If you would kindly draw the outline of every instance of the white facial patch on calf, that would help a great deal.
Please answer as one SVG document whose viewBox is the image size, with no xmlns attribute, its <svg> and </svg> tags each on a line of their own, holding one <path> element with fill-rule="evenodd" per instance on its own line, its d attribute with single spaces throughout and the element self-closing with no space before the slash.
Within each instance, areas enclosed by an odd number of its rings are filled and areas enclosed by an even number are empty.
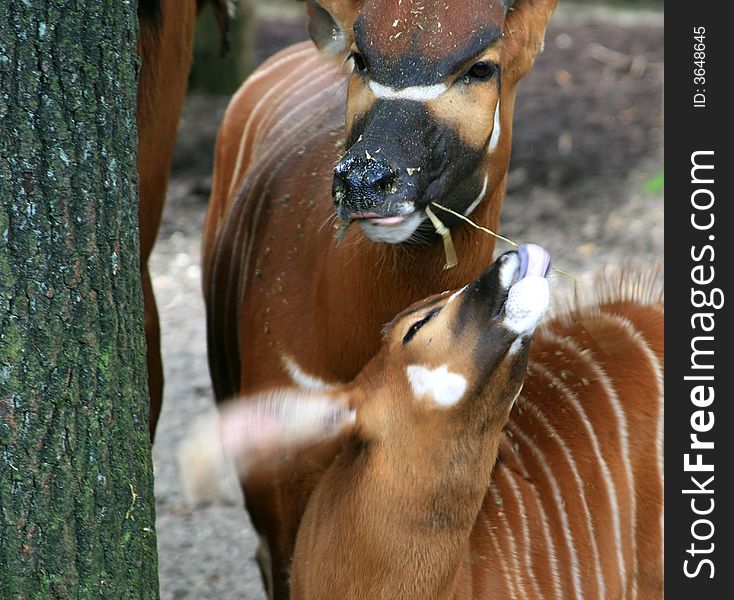
<svg viewBox="0 0 734 600">
<path fill-rule="evenodd" d="M 461 375 L 449 372 L 446 364 L 433 370 L 419 365 L 411 365 L 406 368 L 406 373 L 414 394 L 416 398 L 427 397 L 440 406 L 453 406 L 463 397 L 467 386 L 467 380 Z"/>
</svg>

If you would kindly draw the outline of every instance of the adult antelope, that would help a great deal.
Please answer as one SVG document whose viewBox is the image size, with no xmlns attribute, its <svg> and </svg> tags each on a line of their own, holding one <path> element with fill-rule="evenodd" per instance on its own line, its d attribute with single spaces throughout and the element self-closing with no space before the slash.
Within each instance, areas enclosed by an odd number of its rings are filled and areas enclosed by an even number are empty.
<svg viewBox="0 0 734 600">
<path fill-rule="evenodd" d="M 445 214 L 439 215 L 453 230 L 459 266 L 445 272 L 443 247 L 426 219 L 425 207 L 437 200 L 495 230 L 498 226 L 510 154 L 512 117 L 517 83 L 529 69 L 541 47 L 546 24 L 557 0 L 317 0 L 307 0 L 312 41 L 294 46 L 271 58 L 243 84 L 230 103 L 218 135 L 211 195 L 203 239 L 204 292 L 207 309 L 209 360 L 216 396 L 221 399 L 263 387 L 293 383 L 309 388 L 353 379 L 379 348 L 379 328 L 402 308 L 426 296 L 470 281 L 491 261 L 494 243 Z M 320 466 L 330 463 L 334 451 L 323 448 L 307 453 L 278 479 L 248 480 L 245 487 L 248 510 L 263 539 L 259 561 L 269 589 L 276 598 L 287 597 L 289 565 L 298 524 Z M 335 211 L 342 218 L 359 222 L 337 248 L 330 223 Z"/>
<path fill-rule="evenodd" d="M 380 351 L 352 382 L 321 392 L 281 388 L 234 402 L 223 410 L 220 429 L 205 429 L 189 449 L 191 491 L 211 492 L 211 478 L 221 447 L 246 470 L 281 453 L 302 451 L 308 444 L 338 439 L 340 452 L 318 481 L 305 510 L 295 546 L 291 599 L 558 599 L 663 598 L 662 555 L 662 400 L 663 308 L 660 298 L 639 286 L 631 293 L 623 284 L 597 304 L 554 318 L 531 337 L 548 304 L 548 256 L 540 247 L 528 245 L 502 256 L 473 283 L 458 291 L 435 296 L 406 309 L 387 326 Z"/>
<path fill-rule="evenodd" d="M 226 28 L 227 0 L 140 0 L 138 7 L 140 26 L 138 45 L 142 63 L 138 86 L 137 124 L 138 128 L 139 218 L 142 285 L 144 296 L 150 412 L 149 424 L 151 440 L 154 436 L 161 405 L 163 378 L 160 350 L 160 336 L 159 321 L 148 264 L 160 224 L 178 124 L 185 97 L 192 58 L 192 51 L 196 17 L 206 4 L 210 3 L 223 32 Z"/>
</svg>

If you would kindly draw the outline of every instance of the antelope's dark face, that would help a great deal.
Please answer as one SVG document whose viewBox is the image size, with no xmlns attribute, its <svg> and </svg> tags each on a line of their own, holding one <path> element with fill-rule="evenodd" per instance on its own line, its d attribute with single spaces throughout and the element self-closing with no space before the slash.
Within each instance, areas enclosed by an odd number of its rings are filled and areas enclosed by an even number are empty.
<svg viewBox="0 0 734 600">
<path fill-rule="evenodd" d="M 508 41 L 508 0 L 369 0 L 363 1 L 311 0 L 311 33 L 317 43 L 327 37 L 326 48 L 344 53 L 353 71 L 349 85 L 346 118 L 347 153 L 334 168 L 333 197 L 338 217 L 345 220 L 356 220 L 370 239 L 397 244 L 409 240 L 426 220 L 425 209 L 433 200 L 467 216 L 504 180 L 509 158 L 510 132 L 515 83 L 529 67 L 542 39 L 547 15 L 556 1 L 517 1 L 518 13 L 509 20 L 539 33 L 539 39 L 526 33 Z M 452 219 L 443 213 L 440 218 L 451 223 Z"/>
</svg>

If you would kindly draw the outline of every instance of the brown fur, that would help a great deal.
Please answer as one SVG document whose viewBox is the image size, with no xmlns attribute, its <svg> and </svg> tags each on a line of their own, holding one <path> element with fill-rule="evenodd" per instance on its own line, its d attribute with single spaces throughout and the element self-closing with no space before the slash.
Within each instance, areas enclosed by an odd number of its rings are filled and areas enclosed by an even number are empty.
<svg viewBox="0 0 734 600">
<path fill-rule="evenodd" d="M 199 0 L 157 0 L 140 3 L 141 24 L 138 45 L 142 63 L 138 87 L 137 124 L 138 128 L 139 218 L 142 286 L 144 295 L 150 411 L 149 422 L 151 441 L 154 436 L 162 400 L 163 378 L 160 350 L 160 336 L 159 321 L 148 264 L 160 223 L 166 194 L 168 178 L 176 137 L 177 128 L 185 97 L 192 58 L 192 47 L 197 13 L 204 3 Z M 225 23 L 225 0 L 210 0 L 221 24 Z"/>
<path fill-rule="evenodd" d="M 398 60 L 409 53 L 417 51 L 425 59 L 441 59 L 454 53 L 457 47 L 468 41 L 462 38 L 465 32 L 476 31 L 498 24 L 501 28 L 505 20 L 503 2 L 489 2 L 485 0 L 464 0 L 460 7 L 442 0 L 428 0 L 421 2 L 405 2 L 397 4 L 392 0 L 372 0 L 364 6 L 361 17 L 365 22 L 365 28 L 374 35 L 367 34 L 364 40 L 375 45 L 379 53 L 392 60 Z"/>
<path fill-rule="evenodd" d="M 339 65 L 302 44 L 283 51 L 262 66 L 232 99 L 218 134 L 212 190 L 203 241 L 204 292 L 207 305 L 210 367 L 218 398 L 289 381 L 282 362 L 283 355 L 294 357 L 304 371 L 331 382 L 352 380 L 378 349 L 380 327 L 403 307 L 428 295 L 465 284 L 490 262 L 495 241 L 461 225 L 452 232 L 460 263 L 452 271 L 443 271 L 444 257 L 441 243 L 417 246 L 376 244 L 368 241 L 353 228 L 338 249 L 333 242 L 331 190 L 332 168 L 344 152 L 345 122 L 352 122 L 354 105 L 346 102 L 348 76 Z M 506 21 L 499 59 L 504 73 L 501 94 L 501 136 L 497 150 L 479 167 L 488 174 L 490 183 L 485 199 L 472 216 L 484 226 L 497 230 L 505 189 L 511 142 L 511 130 L 516 84 L 531 66 L 555 1 L 519 0 Z M 256 528 L 267 537 L 273 562 L 275 598 L 287 597 L 287 575 L 295 534 L 313 482 L 286 476 L 275 483 L 246 483 L 247 505 Z M 322 1 L 348 36 L 360 4 L 341 0 Z M 454 126 L 466 128 L 467 138 L 475 127 L 454 120 Z M 489 138 L 491 123 L 480 121 L 484 137 Z M 342 61 L 352 42 L 350 38 L 339 54 Z M 436 111 L 448 119 L 448 110 Z"/>
<path fill-rule="evenodd" d="M 611 293 L 606 283 L 598 291 L 606 300 L 577 307 L 548 321 L 536 331 L 531 345 L 515 346 L 518 334 L 509 328 L 498 308 L 504 297 L 491 271 L 457 295 L 441 294 L 410 306 L 388 324 L 380 350 L 352 382 L 319 392 L 288 388 L 250 394 L 222 408 L 220 429 L 205 428 L 191 438 L 184 467 L 191 492 L 211 494 L 211 474 L 222 449 L 244 471 L 256 470 L 247 483 L 265 486 L 268 479 L 294 477 L 313 490 L 309 497 L 294 497 L 303 513 L 293 553 L 291 600 L 331 598 L 409 600 L 511 598 L 527 600 L 554 598 L 621 598 L 660 599 L 663 591 L 663 446 L 663 307 L 658 286 L 636 285 Z M 440 367 L 467 382 L 462 394 L 436 404 L 431 386 L 416 388 L 409 378 L 416 366 L 430 370 Z M 640 283 L 646 278 L 624 275 L 616 280 Z"/>
<path fill-rule="evenodd" d="M 400 599 L 547 598 L 580 596 L 584 598 L 662 598 L 662 454 L 658 436 L 662 426 L 662 388 L 660 384 L 663 346 L 662 304 L 647 304 L 618 297 L 548 322 L 534 339 L 523 392 L 510 416 L 505 408 L 520 383 L 507 358 L 499 364 L 480 399 L 467 399 L 453 409 L 426 407 L 414 399 L 403 375 L 405 365 L 415 360 L 398 341 L 416 315 L 399 318 L 383 348 L 348 389 L 358 413 L 357 429 L 315 488 L 304 515 L 295 549 L 291 598 Z M 454 364 L 472 365 L 471 357 L 460 354 L 473 343 L 449 335 L 451 313 L 425 326 L 423 332 L 435 341 L 431 356 L 446 354 Z M 601 376 L 607 378 L 621 402 L 630 441 L 629 456 L 635 483 L 625 477 L 612 405 Z M 587 432 L 592 431 L 610 468 L 617 501 L 613 504 Z M 560 490 L 550 487 L 550 479 L 526 441 L 531 439 L 556 477 Z M 561 510 L 566 512 L 575 549 L 565 548 Z M 570 472 L 559 439 L 573 452 L 578 479 Z M 616 511 L 621 524 L 621 547 L 616 542 L 612 511 Z M 580 588 L 574 592 L 572 564 L 580 566 Z M 474 387 L 480 367 L 463 371 Z M 483 418 L 477 410 L 488 410 L 486 431 L 475 428 Z M 555 589 L 551 555 L 560 574 Z M 542 532 L 550 526 L 550 545 Z M 587 530 L 585 515 L 594 524 Z"/>
</svg>

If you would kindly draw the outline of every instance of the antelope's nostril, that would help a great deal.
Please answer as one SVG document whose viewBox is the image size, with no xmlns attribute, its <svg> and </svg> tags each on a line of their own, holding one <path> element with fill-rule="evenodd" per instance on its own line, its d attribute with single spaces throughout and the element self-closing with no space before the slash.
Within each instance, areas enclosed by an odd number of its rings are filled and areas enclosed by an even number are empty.
<svg viewBox="0 0 734 600">
<path fill-rule="evenodd" d="M 386 163 L 372 159 L 354 161 L 347 174 L 346 180 L 350 186 L 357 189 L 362 188 L 368 191 L 372 191 L 389 186 L 395 181 L 396 175 L 392 168 Z"/>
<path fill-rule="evenodd" d="M 346 195 L 348 190 L 347 182 L 345 177 L 340 173 L 335 170 L 333 179 L 332 188 L 332 195 L 334 202 L 338 203 L 342 201 Z"/>
<path fill-rule="evenodd" d="M 387 168 L 380 168 L 382 169 L 377 169 L 368 174 L 368 185 L 371 187 L 376 189 L 385 194 L 391 193 L 394 189 L 397 178 L 395 173 L 391 170 Z"/>
</svg>

